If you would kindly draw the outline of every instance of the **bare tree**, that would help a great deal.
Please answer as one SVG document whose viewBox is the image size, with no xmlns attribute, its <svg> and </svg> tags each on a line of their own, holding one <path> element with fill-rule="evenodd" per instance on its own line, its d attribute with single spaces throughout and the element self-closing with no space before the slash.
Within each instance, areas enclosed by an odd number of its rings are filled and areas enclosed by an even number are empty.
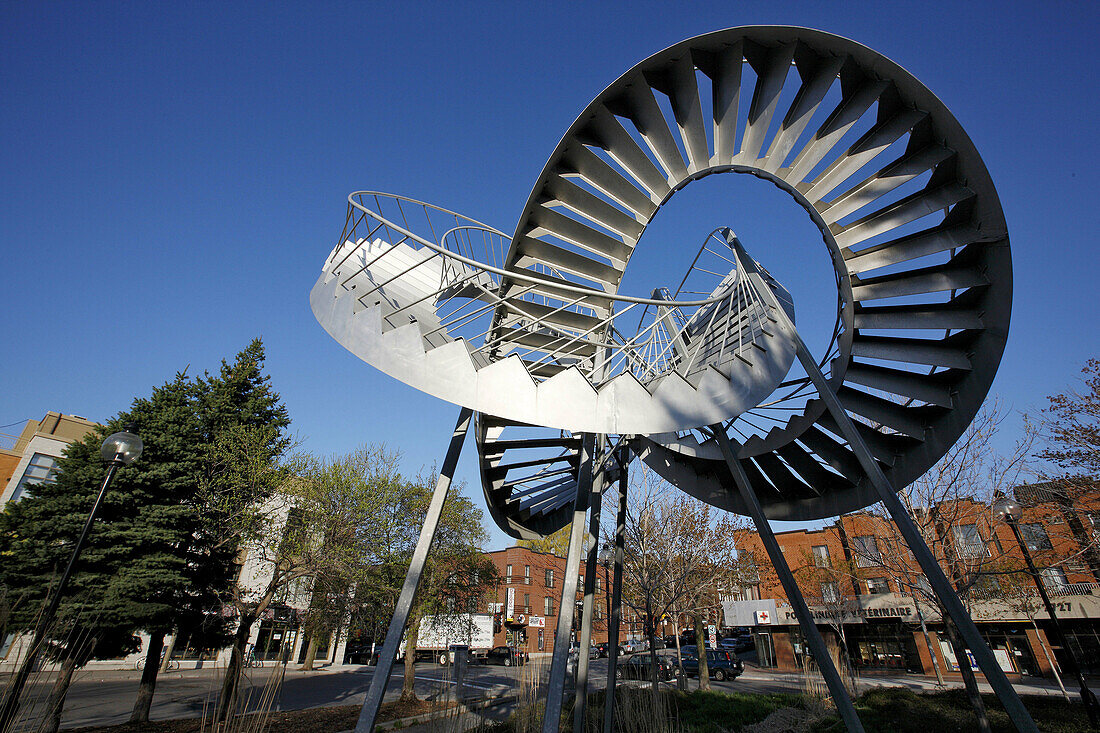
<svg viewBox="0 0 1100 733">
<path fill-rule="evenodd" d="M 809 605 L 819 607 L 821 611 L 819 618 L 827 624 L 834 633 L 839 643 L 834 663 L 838 670 L 845 670 L 847 674 L 845 685 L 850 695 L 855 696 L 857 692 L 855 671 L 851 661 L 851 655 L 844 625 L 858 616 L 859 606 L 858 595 L 853 581 L 859 578 L 860 573 L 855 561 L 847 557 L 816 557 L 811 551 L 805 551 L 792 571 Z"/>
<path fill-rule="evenodd" d="M 997 592 L 997 576 L 1012 571 L 1006 563 L 1007 549 L 996 539 L 996 530 L 989 507 L 994 497 L 1015 485 L 1031 448 L 1033 437 L 1028 431 L 1008 456 L 995 451 L 997 434 L 1006 416 L 995 402 L 982 408 L 962 436 L 935 466 L 899 493 L 901 500 L 958 596 L 968 606 Z M 881 520 L 881 533 L 876 543 L 866 546 L 854 543 L 853 552 L 865 562 L 885 569 L 899 586 L 905 585 L 919 605 L 922 601 L 939 612 L 981 730 L 989 730 L 988 720 L 961 637 L 915 560 L 884 507 L 877 503 L 868 512 Z"/>
<path fill-rule="evenodd" d="M 738 559 L 736 535 L 740 525 L 736 518 L 682 493 L 658 478 L 643 465 L 636 474 L 627 516 L 623 603 L 642 617 L 651 657 L 651 682 L 656 690 L 656 621 L 666 615 L 675 620 L 679 632 L 679 618 L 686 614 L 694 617 L 701 608 L 714 606 L 723 590 L 743 584 L 743 563 Z M 707 687 L 706 657 L 700 635 L 700 686 Z"/>
</svg>

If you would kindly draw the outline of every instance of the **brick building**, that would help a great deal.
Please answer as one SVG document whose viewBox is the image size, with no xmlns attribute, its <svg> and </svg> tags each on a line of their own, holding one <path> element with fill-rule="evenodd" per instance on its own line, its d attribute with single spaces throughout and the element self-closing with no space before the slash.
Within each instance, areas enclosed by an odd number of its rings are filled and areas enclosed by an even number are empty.
<svg viewBox="0 0 1100 733">
<path fill-rule="evenodd" d="M 495 599 L 489 602 L 489 609 L 497 618 L 495 640 L 496 645 L 510 644 L 533 655 L 552 653 L 559 614 L 564 611 L 574 613 L 574 635 L 578 634 L 584 583 L 584 566 L 582 562 L 577 594 L 571 608 L 561 609 L 561 595 L 566 563 L 564 558 L 518 546 L 485 554 L 496 566 L 500 579 Z M 608 593 L 611 570 L 598 565 L 593 613 L 592 644 L 607 641 Z M 624 608 L 624 623 L 620 631 L 620 638 L 627 638 L 629 612 Z"/>
<path fill-rule="evenodd" d="M 867 512 L 839 517 L 830 527 L 777 533 L 777 539 L 829 647 L 836 653 L 843 632 L 852 665 L 862 672 L 895 671 L 934 675 L 933 656 L 945 676 L 958 676 L 958 666 L 946 638 L 938 608 L 927 599 L 928 582 L 891 521 Z M 1052 659 L 1064 658 L 1065 650 L 1053 646 L 1045 633 L 1050 622 L 1028 575 L 1012 572 L 1023 567 L 1023 556 L 1009 526 L 993 520 L 990 505 L 967 499 L 939 504 L 921 517 L 931 536 L 926 539 L 948 576 L 971 589 L 967 605 L 1003 669 L 1011 676 L 1050 676 Z M 1025 509 L 1019 525 L 1078 660 L 1092 673 L 1100 672 L 1100 561 L 1096 548 L 1100 529 L 1100 495 L 1091 490 L 1067 492 L 1047 484 L 1017 487 L 1014 497 Z M 798 670 L 806 650 L 795 616 L 756 535 L 749 535 L 742 550 L 763 561 L 758 585 L 730 597 L 724 604 L 725 624 L 751 626 L 762 665 Z"/>
</svg>

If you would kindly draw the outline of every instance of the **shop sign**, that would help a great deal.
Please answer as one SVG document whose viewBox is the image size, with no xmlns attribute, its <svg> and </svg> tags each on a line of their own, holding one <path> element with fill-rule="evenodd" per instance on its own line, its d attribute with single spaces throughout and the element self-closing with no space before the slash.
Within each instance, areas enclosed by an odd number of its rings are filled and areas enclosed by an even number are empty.
<svg viewBox="0 0 1100 733">
<path fill-rule="evenodd" d="M 765 610 L 758 610 L 754 612 L 754 620 L 756 625 L 762 625 L 771 624 L 772 619 L 770 611 Z"/>
<path fill-rule="evenodd" d="M 515 588 L 509 587 L 506 592 L 506 609 L 505 614 L 506 618 L 511 619 L 514 617 L 515 600 Z"/>
<path fill-rule="evenodd" d="M 546 619 L 542 616 L 530 616 L 528 620 L 528 626 L 531 627 L 544 628 Z"/>
</svg>

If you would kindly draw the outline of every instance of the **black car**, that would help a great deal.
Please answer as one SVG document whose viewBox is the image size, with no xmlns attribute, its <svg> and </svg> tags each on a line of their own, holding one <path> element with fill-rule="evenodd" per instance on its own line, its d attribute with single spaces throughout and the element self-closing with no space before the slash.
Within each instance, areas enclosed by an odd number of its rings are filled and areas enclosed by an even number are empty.
<svg viewBox="0 0 1100 733">
<path fill-rule="evenodd" d="M 706 649 L 708 670 L 708 676 L 718 681 L 723 681 L 727 679 L 736 679 L 744 670 L 744 663 L 732 653 L 720 650 Z M 686 676 L 699 676 L 699 659 L 695 653 L 684 652 L 681 656 L 680 664 Z"/>
<path fill-rule="evenodd" d="M 603 642 L 596 645 L 599 654 L 599 658 L 609 658 L 610 645 L 609 642 Z M 618 648 L 618 653 L 620 657 L 624 654 L 624 650 L 621 644 Z"/>
<path fill-rule="evenodd" d="M 631 654 L 619 660 L 616 666 L 615 679 L 650 679 L 650 664 L 653 656 L 647 653 Z M 656 655 L 658 680 L 663 681 L 675 678 L 680 672 L 670 657 L 663 655 Z"/>
<path fill-rule="evenodd" d="M 523 665 L 526 659 L 525 654 L 514 647 L 504 646 L 498 646 L 490 650 L 485 657 L 485 664 L 493 664 L 506 666 Z"/>
</svg>

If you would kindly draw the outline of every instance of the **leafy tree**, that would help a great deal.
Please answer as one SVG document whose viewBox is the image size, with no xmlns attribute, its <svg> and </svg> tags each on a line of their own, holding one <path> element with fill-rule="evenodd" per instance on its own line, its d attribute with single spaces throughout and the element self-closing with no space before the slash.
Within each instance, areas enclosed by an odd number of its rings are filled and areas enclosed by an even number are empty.
<svg viewBox="0 0 1100 733">
<path fill-rule="evenodd" d="M 481 509 L 461 493 L 463 485 L 453 486 L 443 506 L 439 523 L 406 626 L 404 677 L 401 700 L 417 700 L 414 687 L 416 652 L 420 625 L 426 615 L 449 616 L 458 624 L 469 618 L 464 614 L 476 610 L 483 594 L 498 583 L 495 567 L 481 552 L 487 536 L 483 527 Z M 408 526 L 418 530 L 426 514 L 437 480 L 435 470 L 408 483 L 399 503 L 412 511 L 402 519 Z M 391 546 L 391 560 L 399 556 L 401 565 L 407 569 L 416 538 L 409 533 L 404 536 L 413 541 Z M 395 601 L 400 589 L 399 584 L 391 595 Z M 403 583 L 404 572 L 399 575 Z"/>
<path fill-rule="evenodd" d="M 350 454 L 322 460 L 312 459 L 302 474 L 303 483 L 296 504 L 315 544 L 309 552 L 313 568 L 311 598 L 304 625 L 309 638 L 303 668 L 311 670 L 321 637 L 331 634 L 348 620 L 356 590 L 367 583 L 374 565 L 375 553 L 384 522 L 381 516 L 386 498 L 400 479 L 398 468 L 399 454 L 376 445 L 362 447 Z"/>
</svg>

